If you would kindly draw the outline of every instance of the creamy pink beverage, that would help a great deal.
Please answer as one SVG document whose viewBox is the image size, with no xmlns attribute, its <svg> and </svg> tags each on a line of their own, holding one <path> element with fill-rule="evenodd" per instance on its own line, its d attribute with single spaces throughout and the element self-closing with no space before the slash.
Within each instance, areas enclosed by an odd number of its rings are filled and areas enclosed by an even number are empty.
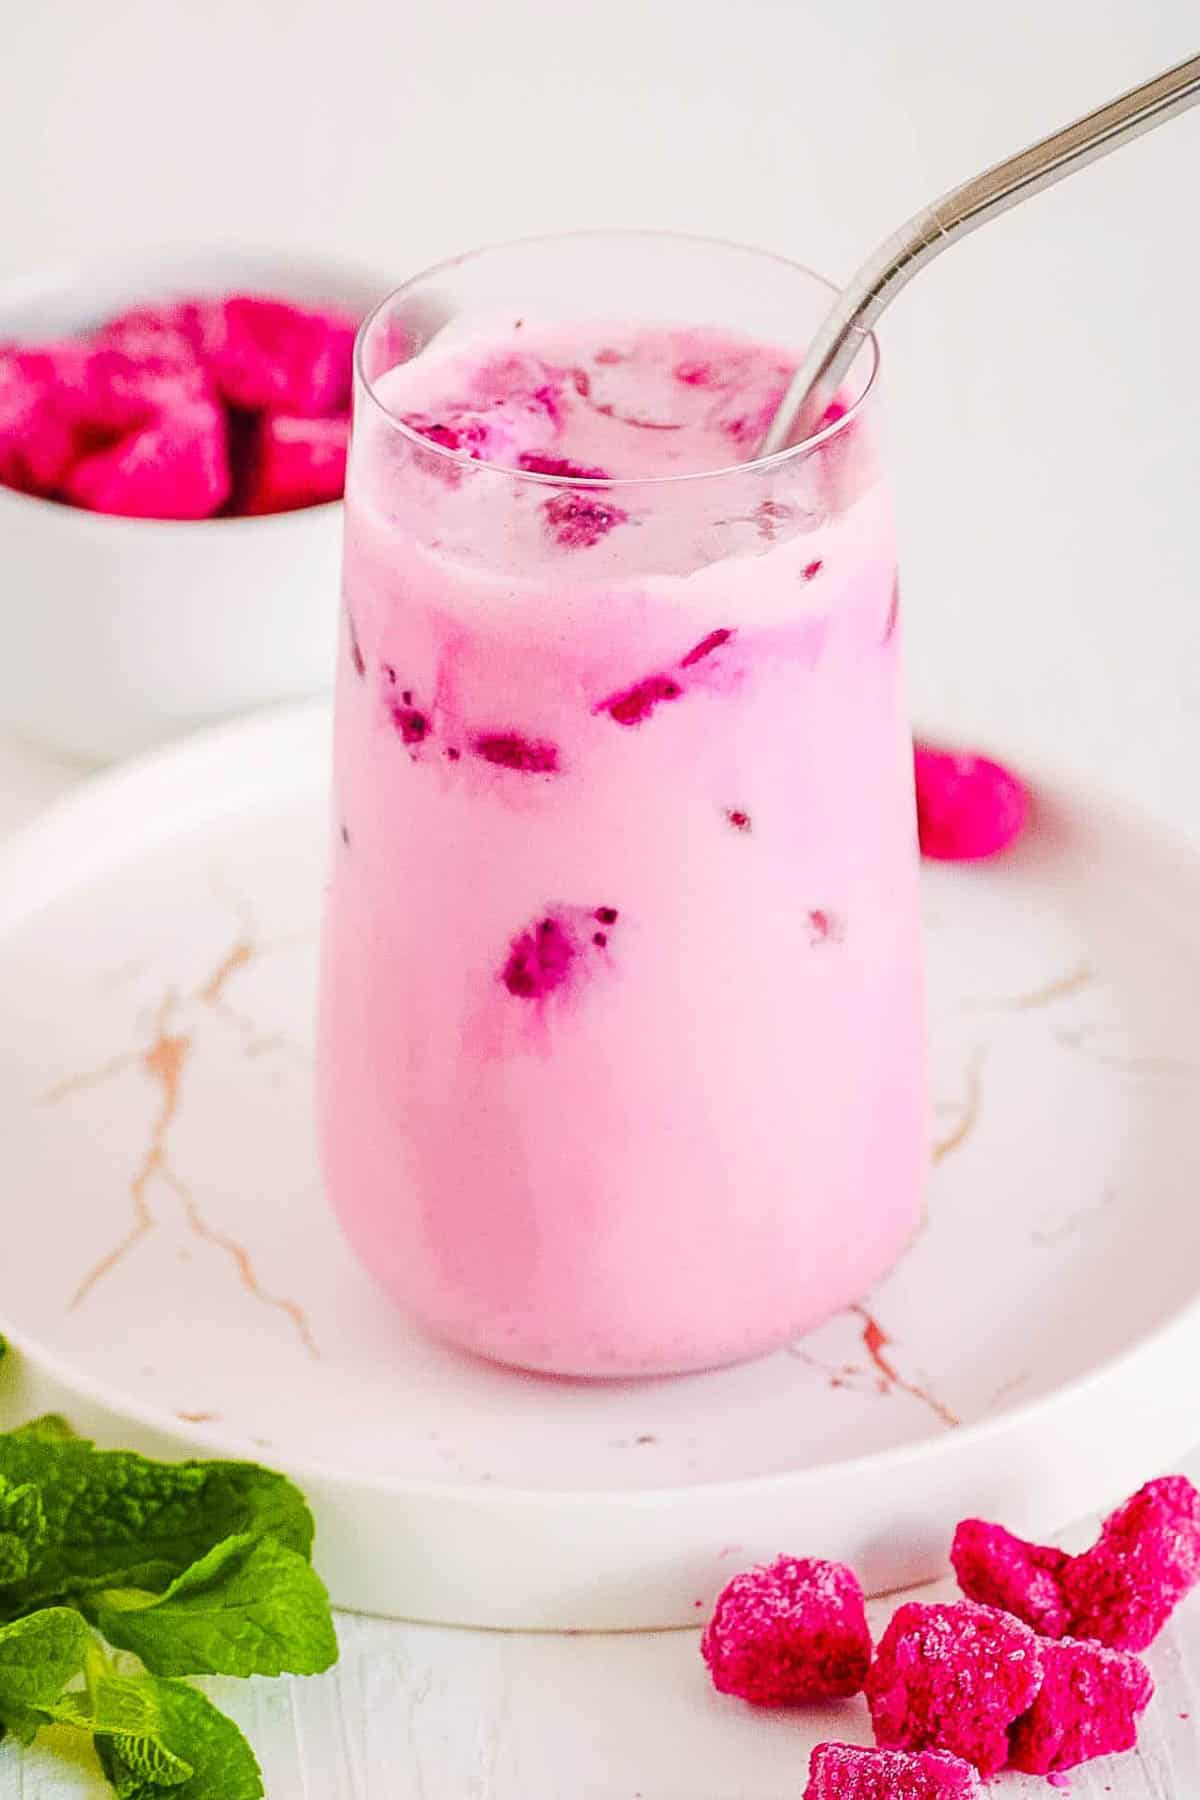
<svg viewBox="0 0 1200 1800">
<path fill-rule="evenodd" d="M 553 283 L 531 284 L 527 305 L 463 295 L 472 264 L 507 255 L 519 300 L 520 248 L 486 255 L 400 294 L 365 329 L 345 511 L 345 616 L 337 688 L 333 841 L 322 977 L 319 1077 L 323 1155 L 331 1200 L 364 1263 L 411 1316 L 457 1344 L 507 1363 L 595 1376 L 690 1370 L 774 1348 L 858 1297 L 891 1265 L 920 1218 L 926 1124 L 911 749 L 903 695 L 890 501 L 877 460 L 869 368 L 845 390 L 815 440 L 756 467 L 752 455 L 803 344 L 739 316 L 681 275 L 657 311 L 587 307 L 605 295 L 581 270 L 573 306 Z M 750 253 L 685 242 L 688 256 L 747 256 L 793 297 L 814 278 Z"/>
</svg>

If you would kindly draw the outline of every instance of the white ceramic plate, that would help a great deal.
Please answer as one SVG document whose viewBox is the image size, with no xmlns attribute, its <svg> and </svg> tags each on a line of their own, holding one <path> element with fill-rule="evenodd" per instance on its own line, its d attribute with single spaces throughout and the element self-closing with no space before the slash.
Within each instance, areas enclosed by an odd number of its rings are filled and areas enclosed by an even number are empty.
<svg viewBox="0 0 1200 1800">
<path fill-rule="evenodd" d="M 732 1370 L 659 1382 L 585 1384 L 526 1377 L 466 1359 L 412 1331 L 355 1265 L 325 1210 L 316 1168 L 309 1096 L 312 986 L 325 835 L 326 712 L 310 707 L 219 730 L 84 787 L 0 853 L 0 1159 L 4 1188 L 0 1325 L 18 1350 L 0 1380 L 3 1419 L 55 1405 L 105 1441 L 262 1458 L 297 1475 L 316 1504 L 322 1567 L 341 1604 L 416 1617 L 498 1626 L 641 1627 L 694 1621 L 736 1565 L 786 1549 L 850 1558 L 875 1591 L 938 1573 L 954 1520 L 971 1511 L 1043 1532 L 1118 1497 L 1198 1437 L 1193 1375 L 1200 1342 L 1200 1049 L 1200 867 L 1180 844 L 1103 802 L 1043 782 L 1037 831 L 995 866 L 926 871 L 937 1145 L 927 1225 L 899 1268 L 868 1300 L 782 1354 Z"/>
</svg>

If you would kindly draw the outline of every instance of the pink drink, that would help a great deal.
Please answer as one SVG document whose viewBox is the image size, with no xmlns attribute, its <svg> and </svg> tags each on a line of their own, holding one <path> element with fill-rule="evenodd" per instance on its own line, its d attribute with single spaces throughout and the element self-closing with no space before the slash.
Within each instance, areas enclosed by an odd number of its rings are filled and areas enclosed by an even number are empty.
<svg viewBox="0 0 1200 1800">
<path fill-rule="evenodd" d="M 890 504 L 878 471 L 869 403 L 851 391 L 821 441 L 764 469 L 744 466 L 797 357 L 725 329 L 514 311 L 456 319 L 425 343 L 398 328 L 394 301 L 367 327 L 347 494 L 344 631 L 337 690 L 334 845 L 323 964 L 319 1105 L 332 1203 L 361 1258 L 407 1310 L 435 1332 L 492 1358 L 543 1370 L 594 1376 L 684 1370 L 751 1356 L 786 1340 L 862 1294 L 893 1261 L 918 1222 L 926 1147 L 911 751 L 902 690 Z"/>
</svg>

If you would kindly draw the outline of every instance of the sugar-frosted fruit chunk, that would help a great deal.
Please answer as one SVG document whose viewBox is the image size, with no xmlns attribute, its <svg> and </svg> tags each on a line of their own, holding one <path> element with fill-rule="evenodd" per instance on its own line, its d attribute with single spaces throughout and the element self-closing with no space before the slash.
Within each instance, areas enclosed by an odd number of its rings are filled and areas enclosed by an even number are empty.
<svg viewBox="0 0 1200 1800">
<path fill-rule="evenodd" d="M 1133 1748 L 1136 1742 L 1138 1719 L 1152 1697 L 1154 1685 L 1148 1670 L 1136 1654 L 1066 1638 L 1042 1646 L 1043 1683 L 1029 1710 L 1015 1723 L 1010 1732 L 1010 1766 L 1031 1774 L 1049 1774 L 1066 1770 L 1092 1758 Z"/>
<path fill-rule="evenodd" d="M 1008 1756 L 1008 1729 L 1033 1703 L 1041 1682 L 1042 1643 L 1024 1623 L 997 1609 L 966 1602 L 950 1605 L 927 1605 L 913 1602 L 899 1608 L 882 1637 L 865 1686 L 877 1742 L 886 1748 L 944 1749 L 974 1764 L 985 1776 L 1003 1768 Z"/>
<path fill-rule="evenodd" d="M 1151 1643 L 1181 1599 L 1200 1581 L 1200 1493 L 1186 1477 L 1177 1474 L 1149 1482 L 1105 1520 L 1097 1544 L 1070 1562 L 1062 1577 L 1072 1636 L 1091 1638 L 1113 1648 L 1141 1650 Z"/>
<path fill-rule="evenodd" d="M 766 1706 L 850 1696 L 861 1691 L 870 1661 L 871 1643 L 861 1588 L 852 1570 L 835 1562 L 782 1556 L 769 1565 L 753 1568 L 734 1577 L 721 1592 L 700 1645 L 717 1690 Z"/>
<path fill-rule="evenodd" d="M 990 856 L 1004 848 L 1020 834 L 1029 813 L 1029 793 L 1016 776 L 996 762 L 977 755 L 944 751 L 917 743 L 914 760 L 919 836 L 922 855 L 939 860 L 974 860 Z"/>
<path fill-rule="evenodd" d="M 812 1752 L 804 1800 L 942 1800 L 972 1800 L 983 1793 L 975 1767 L 955 1756 L 941 1751 L 908 1752 L 865 1748 L 837 1743 L 818 1744 Z"/>
<path fill-rule="evenodd" d="M 237 295 L 199 306 L 198 338 L 200 354 L 225 399 L 237 407 L 305 417 L 329 415 L 348 410 L 355 321 L 343 312 L 307 309 L 285 301 L 253 295 Z"/>
<path fill-rule="evenodd" d="M 243 508 L 246 513 L 261 514 L 292 510 L 341 498 L 344 489 L 349 427 L 348 415 L 316 418 L 269 415 L 262 420 L 251 451 L 249 485 Z"/>
<path fill-rule="evenodd" d="M 1152 1641 L 1180 1600 L 1200 1581 L 1200 1493 L 1186 1477 L 1177 1474 L 1149 1482 L 1105 1520 L 1097 1543 L 1078 1556 L 1022 1541 L 998 1526 L 977 1520 L 963 1521 L 956 1533 L 951 1557 L 962 1589 L 970 1598 L 1005 1608 L 1049 1638 L 1068 1634 L 1125 1650 L 1142 1650 Z"/>
<path fill-rule="evenodd" d="M 207 518 L 217 511 L 230 494 L 230 478 L 223 417 L 218 408 L 199 402 L 169 412 L 110 446 L 78 461 L 66 479 L 65 494 L 77 505 L 95 511 L 132 517 L 187 520 Z"/>
<path fill-rule="evenodd" d="M 951 1561 L 962 1592 L 970 1599 L 1011 1613 L 1045 1636 L 1058 1638 L 1067 1630 L 1070 1616 L 1061 1588 L 1061 1577 L 1071 1558 L 1063 1551 L 1026 1542 L 1000 1526 L 976 1519 L 967 1519 L 957 1526 L 951 1551 Z"/>
</svg>

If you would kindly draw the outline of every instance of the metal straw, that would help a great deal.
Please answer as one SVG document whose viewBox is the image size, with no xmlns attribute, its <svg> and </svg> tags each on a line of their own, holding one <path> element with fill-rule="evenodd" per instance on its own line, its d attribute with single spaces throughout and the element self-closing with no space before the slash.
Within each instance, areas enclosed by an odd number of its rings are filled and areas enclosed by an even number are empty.
<svg viewBox="0 0 1200 1800">
<path fill-rule="evenodd" d="M 770 455 L 807 435 L 835 393 L 881 313 L 913 276 L 946 248 L 993 217 L 1200 101 L 1200 55 L 1194 56 L 953 189 L 906 223 L 861 267 L 814 336 L 804 362 L 791 383 L 757 454 Z"/>
</svg>

